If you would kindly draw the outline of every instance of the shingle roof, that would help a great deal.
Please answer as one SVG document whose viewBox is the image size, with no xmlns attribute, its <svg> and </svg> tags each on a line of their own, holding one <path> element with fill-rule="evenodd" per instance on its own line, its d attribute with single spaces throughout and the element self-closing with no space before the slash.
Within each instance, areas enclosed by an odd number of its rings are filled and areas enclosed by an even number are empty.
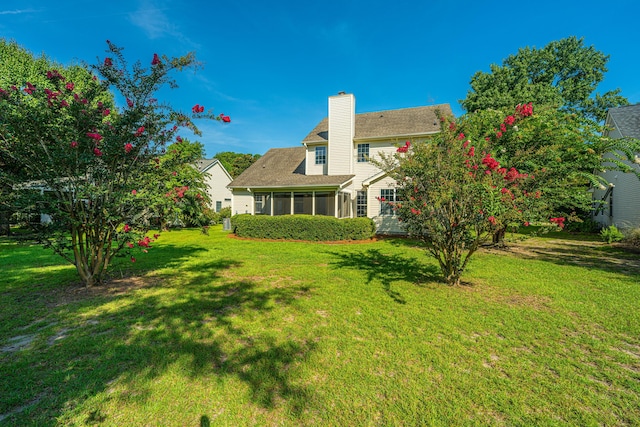
<svg viewBox="0 0 640 427">
<path fill-rule="evenodd" d="M 200 159 L 195 162 L 195 165 L 200 172 L 204 171 L 205 170 L 210 166 L 218 162 L 219 162 L 219 160 L 215 158 L 211 158 L 213 159 Z"/>
<path fill-rule="evenodd" d="M 339 186 L 352 179 L 355 175 L 305 175 L 305 169 L 306 147 L 294 147 L 292 148 L 281 148 L 271 149 L 229 184 L 228 187 L 234 188 L 279 187 L 330 186 Z"/>
<path fill-rule="evenodd" d="M 408 108 L 367 113 L 355 114 L 355 139 L 380 138 L 432 133 L 439 131 L 440 125 L 436 115 L 437 110 L 444 116 L 454 116 L 449 103 L 431 106 Z M 328 142 L 328 118 L 324 118 L 302 141 L 304 144 Z"/>
<path fill-rule="evenodd" d="M 640 138 L 640 104 L 618 107 L 609 109 L 609 114 L 615 126 L 620 132 L 625 137 Z"/>
</svg>

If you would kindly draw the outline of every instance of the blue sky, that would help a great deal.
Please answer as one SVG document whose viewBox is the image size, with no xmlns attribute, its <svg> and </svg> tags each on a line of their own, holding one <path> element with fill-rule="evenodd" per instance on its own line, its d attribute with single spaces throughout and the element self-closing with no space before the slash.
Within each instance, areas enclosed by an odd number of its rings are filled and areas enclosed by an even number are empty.
<svg viewBox="0 0 640 427">
<path fill-rule="evenodd" d="M 204 134 L 200 139 L 209 157 L 221 151 L 264 154 L 269 148 L 296 146 L 327 113 L 327 97 L 343 91 L 355 94 L 357 113 L 444 103 L 449 103 L 457 115 L 463 113 L 458 103 L 467 93 L 471 76 L 477 71 L 488 71 L 491 63 L 498 63 L 521 47 L 543 47 L 551 41 L 571 36 L 583 37 L 585 42 L 610 56 L 607 76 L 597 90 L 602 92 L 619 87 L 632 104 L 640 102 L 640 26 L 637 22 L 640 6 L 637 0 L 504 2 L 426 0 L 418 1 L 357 1 L 349 0 L 297 1 L 186 1 L 116 0 L 108 2 L 21 0 L 0 1 L 0 37 L 13 40 L 36 54 L 42 53 L 63 64 L 81 61 L 92 63 L 105 56 L 107 38 L 124 49 L 128 60 L 150 61 L 154 53 L 178 56 L 193 51 L 205 67 L 196 73 L 188 72 L 176 76 L 181 88 L 161 94 L 160 98 L 187 112 L 196 102 L 232 117 L 232 124 L 200 123 Z"/>
</svg>

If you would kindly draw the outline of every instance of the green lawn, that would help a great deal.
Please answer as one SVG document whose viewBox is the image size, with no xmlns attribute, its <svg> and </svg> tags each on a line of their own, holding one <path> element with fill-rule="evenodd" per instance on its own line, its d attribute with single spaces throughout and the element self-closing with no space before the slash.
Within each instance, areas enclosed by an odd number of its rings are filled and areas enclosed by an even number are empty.
<svg viewBox="0 0 640 427">
<path fill-rule="evenodd" d="M 207 236 L 193 230 L 167 232 L 134 264 L 123 258 L 113 267 L 114 280 L 100 289 L 80 289 L 72 268 L 38 247 L 0 239 L 0 425 L 198 426 L 521 425 L 640 425 L 640 260 L 597 242 L 534 237 L 510 251 L 480 252 L 472 263 L 464 287 L 452 288 L 439 283 L 437 265 L 409 241 L 393 238 L 365 244 L 325 244 L 239 240 L 231 239 L 217 226 Z"/>
</svg>

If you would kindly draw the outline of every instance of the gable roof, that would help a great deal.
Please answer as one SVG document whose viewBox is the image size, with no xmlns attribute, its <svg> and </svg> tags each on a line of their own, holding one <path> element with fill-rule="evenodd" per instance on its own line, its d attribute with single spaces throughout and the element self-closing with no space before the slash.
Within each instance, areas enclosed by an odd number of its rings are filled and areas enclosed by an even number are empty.
<svg viewBox="0 0 640 427">
<path fill-rule="evenodd" d="M 640 104 L 618 107 L 609 109 L 608 114 L 613 124 L 619 131 L 623 137 L 640 138 Z"/>
<path fill-rule="evenodd" d="M 215 158 L 211 158 L 213 159 L 200 159 L 195 162 L 195 165 L 198 170 L 202 172 L 208 169 L 216 163 L 220 161 L 219 160 Z"/>
<path fill-rule="evenodd" d="M 408 108 L 367 113 L 355 114 L 355 139 L 383 138 L 436 133 L 440 130 L 440 124 L 436 114 L 437 110 L 443 116 L 453 116 L 450 104 L 441 104 L 432 106 Z M 324 143 L 328 142 L 328 117 L 326 117 L 303 139 L 302 144 Z"/>
<path fill-rule="evenodd" d="M 355 175 L 305 175 L 306 147 L 293 147 L 291 148 L 279 148 L 271 149 L 261 157 L 228 185 L 229 188 L 262 188 L 324 186 L 340 186 L 352 179 Z"/>
</svg>

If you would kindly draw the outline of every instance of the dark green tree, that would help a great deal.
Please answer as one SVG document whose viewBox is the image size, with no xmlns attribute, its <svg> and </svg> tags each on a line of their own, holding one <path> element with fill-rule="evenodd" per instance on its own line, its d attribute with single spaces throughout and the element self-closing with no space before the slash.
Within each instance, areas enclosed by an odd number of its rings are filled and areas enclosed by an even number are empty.
<svg viewBox="0 0 640 427">
<path fill-rule="evenodd" d="M 233 178 L 236 178 L 262 156 L 258 154 L 247 154 L 232 152 L 220 152 L 215 155 L 214 158 L 218 159 Z"/>
<path fill-rule="evenodd" d="M 463 108 L 470 113 L 478 110 L 512 108 L 519 104 L 532 103 L 537 106 L 552 105 L 566 112 L 579 114 L 597 121 L 603 121 L 609 108 L 628 104 L 628 100 L 620 94 L 620 88 L 600 95 L 596 91 L 598 84 L 602 82 L 607 71 L 606 65 L 610 57 L 591 46 L 585 46 L 583 38 L 571 37 L 555 41 L 540 49 L 527 47 L 519 49 L 515 55 L 508 56 L 500 65 L 492 64 L 489 72 L 478 71 L 470 80 L 471 87 L 465 99 L 460 101 Z"/>
</svg>

